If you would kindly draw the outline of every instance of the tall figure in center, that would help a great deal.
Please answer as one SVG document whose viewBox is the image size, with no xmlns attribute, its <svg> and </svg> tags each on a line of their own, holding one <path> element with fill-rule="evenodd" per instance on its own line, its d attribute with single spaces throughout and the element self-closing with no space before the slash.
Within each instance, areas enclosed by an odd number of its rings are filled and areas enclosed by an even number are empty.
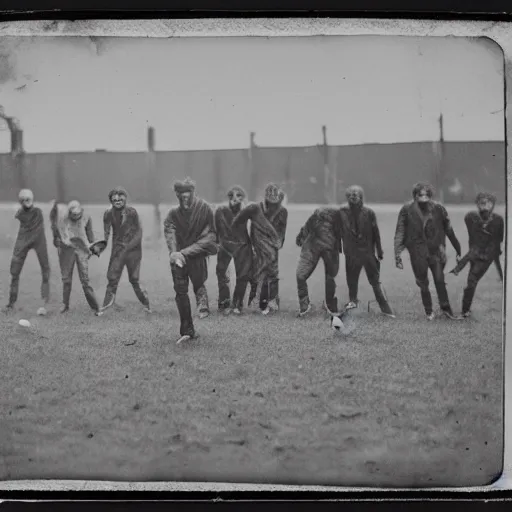
<svg viewBox="0 0 512 512">
<path fill-rule="evenodd" d="M 394 318 L 394 314 L 382 289 L 380 281 L 380 263 L 384 257 L 379 230 L 375 213 L 372 209 L 364 206 L 364 193 L 362 187 L 354 185 L 347 188 L 346 193 L 348 204 L 340 208 L 342 239 L 346 265 L 346 276 L 349 293 L 349 305 L 358 305 L 358 286 L 360 274 L 363 266 L 369 282 L 372 287 L 377 302 L 383 314 Z"/>
<path fill-rule="evenodd" d="M 284 192 L 276 184 L 270 183 L 265 190 L 264 200 L 258 203 L 250 203 L 234 218 L 232 226 L 236 229 L 240 226 L 246 225 L 247 221 L 251 221 L 250 233 L 254 254 L 253 274 L 252 280 L 255 285 L 251 287 L 249 302 L 259 304 L 265 293 L 264 286 L 268 291 L 268 302 L 262 312 L 265 316 L 273 311 L 279 311 L 279 263 L 278 254 L 284 243 L 286 232 L 288 216 L 288 211 L 282 204 L 285 196 Z"/>
<path fill-rule="evenodd" d="M 241 186 L 232 186 L 228 192 L 228 204 L 220 206 L 215 210 L 215 222 L 219 245 L 216 269 L 219 293 L 218 304 L 219 310 L 227 314 L 232 312 L 237 315 L 241 314 L 246 290 L 251 277 L 253 257 L 251 241 L 245 224 L 235 229 L 231 226 L 235 216 L 240 212 L 247 194 Z M 228 270 L 231 260 L 234 260 L 236 282 L 231 303 L 229 286 L 230 282 Z"/>
<path fill-rule="evenodd" d="M 164 222 L 164 233 L 170 256 L 170 262 L 176 296 L 176 301 L 180 317 L 180 341 L 184 341 L 197 338 L 192 317 L 191 305 L 188 293 L 190 279 L 195 295 L 200 317 L 205 318 L 209 313 L 209 307 L 207 291 L 205 285 L 208 275 L 208 256 L 215 255 L 217 251 L 215 224 L 213 211 L 210 205 L 195 195 L 195 182 L 188 178 L 183 181 L 179 181 L 174 184 L 174 190 L 179 202 L 178 206 L 171 209 Z"/>
</svg>

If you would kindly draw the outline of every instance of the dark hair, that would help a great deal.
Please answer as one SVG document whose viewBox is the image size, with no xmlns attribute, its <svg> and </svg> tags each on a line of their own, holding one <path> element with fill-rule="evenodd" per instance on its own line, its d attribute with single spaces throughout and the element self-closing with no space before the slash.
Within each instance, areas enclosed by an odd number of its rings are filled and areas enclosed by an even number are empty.
<svg viewBox="0 0 512 512">
<path fill-rule="evenodd" d="M 242 187 L 238 185 L 234 185 L 229 189 L 227 193 L 227 197 L 230 199 L 233 197 L 236 192 L 238 192 L 243 195 L 244 198 L 248 196 L 247 195 L 245 191 Z"/>
<path fill-rule="evenodd" d="M 128 194 L 127 193 L 127 192 L 123 187 L 119 186 L 111 190 L 108 195 L 109 199 L 109 201 L 112 201 L 112 197 L 115 195 L 121 195 L 125 197 L 126 198 Z"/>
<path fill-rule="evenodd" d="M 481 200 L 488 200 L 494 204 L 495 204 L 497 200 L 495 195 L 491 193 L 487 192 L 479 192 L 477 195 L 475 201 L 477 205 Z"/>
<path fill-rule="evenodd" d="M 195 190 L 196 184 L 189 176 L 185 180 L 181 181 L 179 180 L 174 182 L 173 187 L 176 194 L 179 194 L 188 192 L 192 192 Z"/>
<path fill-rule="evenodd" d="M 421 182 L 415 184 L 412 190 L 412 195 L 414 199 L 417 197 L 422 190 L 425 190 L 429 198 L 432 198 L 434 194 L 434 190 L 433 186 L 427 183 Z"/>
</svg>

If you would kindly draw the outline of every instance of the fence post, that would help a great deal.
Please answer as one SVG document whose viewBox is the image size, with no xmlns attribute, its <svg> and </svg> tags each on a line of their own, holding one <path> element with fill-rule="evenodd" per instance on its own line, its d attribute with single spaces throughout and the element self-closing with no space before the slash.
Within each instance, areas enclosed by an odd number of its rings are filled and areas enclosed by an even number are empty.
<svg viewBox="0 0 512 512">
<path fill-rule="evenodd" d="M 255 136 L 255 132 L 250 132 L 249 160 L 250 168 L 250 182 L 251 184 L 249 194 L 255 201 L 256 198 L 257 191 L 258 185 L 258 175 L 256 161 L 256 151 Z"/>
<path fill-rule="evenodd" d="M 443 189 L 444 183 L 444 135 L 443 116 L 441 112 L 438 120 L 439 124 L 439 141 L 434 144 L 435 155 L 436 159 L 435 166 L 435 179 L 434 185 L 440 202 L 443 203 L 444 201 L 444 191 Z"/>
<path fill-rule="evenodd" d="M 324 124 L 322 127 L 323 141 L 322 150 L 323 148 L 324 170 L 324 199 L 325 203 L 329 203 L 331 199 L 330 186 L 329 158 L 328 150 L 327 137 L 326 127 Z"/>
<path fill-rule="evenodd" d="M 155 132 L 154 128 L 150 126 L 147 131 L 147 149 L 148 147 L 147 156 L 147 169 L 150 187 L 150 198 L 153 208 L 153 214 L 154 222 L 153 235 L 154 241 L 159 241 L 161 238 L 161 223 L 160 200 L 160 193 L 156 171 L 155 137 Z"/>
<path fill-rule="evenodd" d="M 65 182 L 65 172 L 62 154 L 57 154 L 56 171 L 56 183 L 57 195 L 56 199 L 58 203 L 67 203 L 67 194 Z"/>
</svg>

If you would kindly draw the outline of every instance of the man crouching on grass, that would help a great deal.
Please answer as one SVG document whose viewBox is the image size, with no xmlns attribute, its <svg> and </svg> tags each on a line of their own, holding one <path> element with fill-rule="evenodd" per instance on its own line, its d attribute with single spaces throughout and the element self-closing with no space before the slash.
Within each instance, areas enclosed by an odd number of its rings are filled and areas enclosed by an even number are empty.
<svg viewBox="0 0 512 512">
<path fill-rule="evenodd" d="M 102 313 L 94 291 L 89 281 L 89 259 L 91 255 L 89 244 L 94 243 L 94 237 L 91 218 L 84 210 L 78 201 L 74 200 L 67 205 L 59 205 L 55 200 L 50 214 L 54 245 L 58 251 L 63 287 L 63 305 L 60 313 L 68 313 L 75 264 L 76 262 L 79 277 L 87 302 L 96 315 L 100 317 Z M 93 249 L 95 254 L 97 249 Z"/>
<path fill-rule="evenodd" d="M 429 287 L 428 273 L 429 269 L 432 273 L 442 313 L 448 318 L 454 320 L 461 319 L 454 315 L 450 304 L 445 282 L 444 271 L 447 262 L 446 251 L 446 237 L 448 237 L 456 252 L 457 262 L 461 255 L 461 247 L 452 227 L 450 219 L 444 206 L 437 202 L 433 201 L 433 189 L 431 185 L 423 183 L 419 183 L 414 186 L 412 191 L 413 199 L 402 207 L 399 213 L 394 240 L 396 268 L 403 269 L 401 254 L 404 249 L 408 250 L 414 275 L 421 294 L 422 303 L 428 320 L 434 319 L 432 299 Z"/>
<path fill-rule="evenodd" d="M 140 286 L 140 271 L 142 256 L 142 244 L 143 232 L 137 211 L 132 207 L 127 205 L 127 191 L 121 187 L 117 187 L 109 192 L 110 209 L 106 210 L 103 217 L 104 231 L 104 239 L 107 244 L 112 230 L 112 250 L 107 273 L 108 284 L 103 304 L 103 310 L 114 304 L 118 286 L 124 267 L 126 266 L 129 281 L 139 302 L 143 305 L 146 312 L 151 313 L 148 295 Z"/>
<path fill-rule="evenodd" d="M 360 274 L 363 266 L 369 282 L 373 289 L 376 300 L 383 314 L 394 318 L 394 314 L 383 292 L 380 282 L 380 262 L 384 259 L 380 235 L 375 212 L 363 204 L 363 189 L 356 184 L 347 188 L 346 193 L 348 204 L 340 209 L 341 223 L 341 229 L 346 266 L 346 276 L 349 293 L 349 307 L 354 307 L 358 305 L 358 286 Z"/>
<path fill-rule="evenodd" d="M 219 250 L 217 258 L 216 273 L 217 277 L 219 294 L 218 301 L 219 310 L 228 315 L 231 311 L 235 314 L 240 315 L 243 308 L 245 294 L 251 277 L 253 257 L 252 247 L 246 225 L 242 225 L 237 228 L 232 228 L 232 222 L 234 218 L 240 211 L 246 196 L 245 191 L 239 186 L 232 186 L 228 192 L 228 204 L 218 207 L 215 212 L 215 222 L 219 245 Z M 230 296 L 228 268 L 232 259 L 234 260 L 236 282 L 231 304 Z"/>
<path fill-rule="evenodd" d="M 217 253 L 216 236 L 213 210 L 207 203 L 195 195 L 195 182 L 188 178 L 174 183 L 174 190 L 179 202 L 179 206 L 171 209 L 164 222 L 164 233 L 170 256 L 170 263 L 176 297 L 176 301 L 180 317 L 180 337 L 179 342 L 198 338 L 194 328 L 188 291 L 190 279 L 196 297 L 200 318 L 205 318 L 209 313 L 208 295 L 205 285 L 208 276 L 207 257 Z"/>
<path fill-rule="evenodd" d="M 336 284 L 335 280 L 339 270 L 339 261 L 342 250 L 341 237 L 341 221 L 338 208 L 322 207 L 314 211 L 300 231 L 296 238 L 296 245 L 302 248 L 296 270 L 296 275 L 299 303 L 299 317 L 305 317 L 311 310 L 311 305 L 309 297 L 307 281 L 315 270 L 320 260 L 323 259 L 325 274 L 325 305 L 330 312 L 338 312 L 338 306 L 336 295 Z"/>
<path fill-rule="evenodd" d="M 501 247 L 504 237 L 504 220 L 502 216 L 493 212 L 496 201 L 495 195 L 482 192 L 476 196 L 477 211 L 470 211 L 465 217 L 465 223 L 467 227 L 469 238 L 469 251 L 451 272 L 457 276 L 469 261 L 470 267 L 467 279 L 467 284 L 464 290 L 462 305 L 462 315 L 466 318 L 470 316 L 470 311 L 477 285 L 493 262 L 496 264 L 501 281 L 503 281 L 500 259 Z"/>
<path fill-rule="evenodd" d="M 27 257 L 29 251 L 33 249 L 36 253 L 42 273 L 41 296 L 45 305 L 48 304 L 50 287 L 49 282 L 50 270 L 43 214 L 40 208 L 34 206 L 34 197 L 32 191 L 28 189 L 24 189 L 19 192 L 18 200 L 21 206 L 16 213 L 15 217 L 20 223 L 19 229 L 12 256 L 10 268 L 11 278 L 9 301 L 5 308 L 6 312 L 12 310 L 17 300 L 18 296 L 20 275 Z M 40 311 L 44 314 L 44 306 Z"/>
</svg>

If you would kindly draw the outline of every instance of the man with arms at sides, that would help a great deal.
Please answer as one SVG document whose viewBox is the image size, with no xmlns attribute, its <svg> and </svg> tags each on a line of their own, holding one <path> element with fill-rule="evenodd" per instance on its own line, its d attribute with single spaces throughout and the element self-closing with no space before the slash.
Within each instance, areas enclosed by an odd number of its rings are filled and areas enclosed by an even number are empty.
<svg viewBox="0 0 512 512">
<path fill-rule="evenodd" d="M 336 284 L 335 280 L 339 270 L 339 261 L 342 250 L 341 237 L 341 221 L 338 208 L 322 207 L 314 211 L 300 231 L 296 238 L 296 244 L 301 250 L 296 271 L 296 275 L 299 303 L 299 317 L 306 316 L 311 310 L 307 281 L 315 270 L 320 260 L 323 260 L 325 272 L 325 306 L 331 312 L 338 312 L 338 303 L 335 295 L 336 289 Z"/>
<path fill-rule="evenodd" d="M 278 254 L 284 243 L 285 239 L 288 216 L 288 211 L 282 204 L 284 197 L 284 192 L 276 185 L 270 182 L 265 189 L 264 200 L 258 203 L 252 203 L 243 208 L 233 221 L 233 226 L 236 230 L 241 226 L 246 226 L 249 219 L 251 222 L 250 235 L 254 253 L 253 275 L 252 280 L 256 283 L 256 287 L 252 289 L 249 299 L 249 303 L 261 303 L 263 288 L 268 282 L 268 302 L 261 314 L 268 315 L 271 311 L 279 311 L 279 263 Z"/>
<path fill-rule="evenodd" d="M 462 315 L 466 318 L 470 316 L 470 311 L 477 285 L 494 261 L 496 265 L 502 282 L 503 280 L 500 258 L 501 252 L 501 245 L 504 239 L 504 220 L 502 216 L 494 212 L 496 198 L 493 194 L 482 192 L 476 196 L 477 211 L 468 212 L 465 217 L 465 222 L 469 237 L 469 251 L 451 272 L 457 276 L 469 261 L 470 267 L 467 279 L 467 284 L 464 290 L 462 305 Z"/>
<path fill-rule="evenodd" d="M 372 209 L 364 206 L 364 192 L 361 186 L 354 185 L 347 188 L 346 193 L 348 204 L 340 208 L 342 240 L 345 256 L 347 285 L 349 290 L 349 306 L 358 306 L 358 287 L 360 274 L 363 266 L 369 283 L 372 287 L 377 302 L 383 314 L 390 317 L 395 316 L 382 289 L 380 281 L 380 264 L 384 256 L 381 243 L 380 233 L 375 213 Z"/>
<path fill-rule="evenodd" d="M 63 305 L 60 313 L 65 313 L 69 311 L 69 305 L 72 286 L 74 268 L 76 264 L 80 281 L 87 301 L 96 316 L 100 316 L 102 313 L 94 291 L 89 281 L 89 259 L 92 253 L 88 246 L 94 242 L 94 236 L 91 218 L 84 210 L 78 201 L 74 200 L 67 205 L 62 205 L 54 201 L 50 214 L 54 245 L 58 251 L 63 287 Z"/>
<path fill-rule="evenodd" d="M 434 319 L 432 299 L 429 288 L 428 271 L 431 271 L 436 289 L 441 310 L 446 317 L 453 320 L 460 319 L 454 315 L 450 304 L 445 282 L 444 271 L 447 262 L 446 251 L 446 236 L 456 251 L 457 262 L 461 254 L 461 247 L 452 227 L 448 214 L 444 206 L 433 200 L 433 187 L 425 183 L 417 183 L 412 189 L 413 200 L 405 204 L 399 212 L 394 241 L 395 260 L 397 268 L 403 269 L 401 254 L 404 249 L 408 250 L 414 275 L 421 294 L 422 303 L 428 320 Z"/>
<path fill-rule="evenodd" d="M 208 316 L 209 308 L 207 291 L 205 285 L 208 275 L 208 257 L 217 253 L 214 213 L 210 205 L 195 195 L 195 182 L 188 178 L 174 183 L 174 189 L 180 205 L 171 209 L 164 222 L 164 233 L 170 256 L 170 262 L 176 296 L 176 301 L 180 317 L 180 338 L 178 342 L 194 339 L 198 337 L 194 327 L 188 290 L 190 279 L 195 294 L 200 317 Z"/>
<path fill-rule="evenodd" d="M 125 265 L 128 273 L 128 277 L 137 298 L 147 313 L 151 313 L 147 292 L 140 287 L 140 272 L 142 256 L 142 244 L 143 232 L 138 213 L 135 208 L 127 205 L 127 191 L 122 187 L 115 187 L 108 195 L 111 207 L 105 211 L 103 218 L 104 230 L 104 239 L 107 244 L 112 230 L 112 250 L 107 273 L 108 282 L 103 304 L 103 310 L 114 304 L 118 287 Z"/>
<path fill-rule="evenodd" d="M 215 210 L 215 223 L 219 247 L 216 269 L 219 293 L 218 304 L 219 310 L 228 315 L 231 311 L 235 314 L 240 315 L 243 308 L 244 297 L 251 277 L 253 257 L 251 242 L 246 225 L 242 225 L 237 228 L 232 228 L 232 222 L 234 218 L 241 210 L 243 203 L 246 198 L 246 193 L 242 187 L 235 185 L 228 190 L 228 204 L 220 206 Z M 231 260 L 234 260 L 236 282 L 231 303 L 230 299 L 230 281 L 228 270 Z"/>
<path fill-rule="evenodd" d="M 20 275 L 24 266 L 28 252 L 33 249 L 36 253 L 41 270 L 42 280 L 40 292 L 44 305 L 40 310 L 43 315 L 46 312 L 45 307 L 49 301 L 50 287 L 49 283 L 50 273 L 50 269 L 46 237 L 44 225 L 44 218 L 41 209 L 34 205 L 34 196 L 31 190 L 24 189 L 19 192 L 18 199 L 20 206 L 15 215 L 20 224 L 12 256 L 10 268 L 11 279 L 9 297 L 9 301 L 5 308 L 7 312 L 13 309 L 18 297 Z"/>
</svg>

